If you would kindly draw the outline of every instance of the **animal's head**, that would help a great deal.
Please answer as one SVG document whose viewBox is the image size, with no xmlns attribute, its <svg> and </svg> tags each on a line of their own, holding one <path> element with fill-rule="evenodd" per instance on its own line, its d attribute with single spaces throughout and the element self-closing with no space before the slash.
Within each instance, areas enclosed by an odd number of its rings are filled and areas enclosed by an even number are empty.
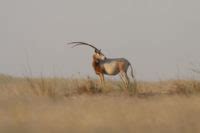
<svg viewBox="0 0 200 133">
<path fill-rule="evenodd" d="M 98 49 L 94 46 L 90 44 L 82 42 L 72 42 L 68 44 L 76 44 L 72 47 L 75 47 L 80 45 L 84 45 L 92 47 L 94 50 L 93 58 L 96 60 L 106 60 L 106 56 L 101 52 L 102 51 Z"/>
<path fill-rule="evenodd" d="M 98 60 L 106 60 L 106 56 L 100 51 L 102 50 L 95 49 L 95 52 L 93 56 L 95 58 Z"/>
</svg>

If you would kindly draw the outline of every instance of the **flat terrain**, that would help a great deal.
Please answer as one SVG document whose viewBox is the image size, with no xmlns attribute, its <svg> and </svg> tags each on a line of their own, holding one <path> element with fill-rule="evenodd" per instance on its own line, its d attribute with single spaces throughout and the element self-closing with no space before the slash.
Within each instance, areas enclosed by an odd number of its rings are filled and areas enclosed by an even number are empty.
<svg viewBox="0 0 200 133">
<path fill-rule="evenodd" d="M 133 95 L 132 92 L 124 90 L 120 82 L 111 82 L 110 80 L 104 88 L 99 88 L 95 80 L 89 79 L 73 79 L 51 78 L 40 78 L 36 79 L 30 78 L 16 78 L 9 76 L 2 75 L 0 78 L 0 133 L 80 133 L 134 133 L 200 133 L 200 96 L 199 92 L 200 88 L 199 82 L 194 80 L 188 81 L 178 80 L 154 82 L 138 82 L 137 94 Z"/>
</svg>

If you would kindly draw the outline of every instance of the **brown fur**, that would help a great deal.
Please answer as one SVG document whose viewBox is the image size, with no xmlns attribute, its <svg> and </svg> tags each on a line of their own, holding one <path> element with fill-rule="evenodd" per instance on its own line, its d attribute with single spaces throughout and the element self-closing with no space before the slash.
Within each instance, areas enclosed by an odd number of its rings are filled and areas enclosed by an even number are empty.
<svg viewBox="0 0 200 133">
<path fill-rule="evenodd" d="M 93 56 L 93 61 L 92 65 L 94 69 L 96 74 L 99 75 L 103 73 L 104 73 L 104 71 L 100 66 L 100 60 L 95 58 L 95 56 Z"/>
<path fill-rule="evenodd" d="M 124 64 L 120 62 L 119 64 L 118 62 L 119 69 L 118 67 L 119 71 L 123 72 L 127 72 L 126 71 L 125 67 L 126 68 L 125 64 Z"/>
</svg>

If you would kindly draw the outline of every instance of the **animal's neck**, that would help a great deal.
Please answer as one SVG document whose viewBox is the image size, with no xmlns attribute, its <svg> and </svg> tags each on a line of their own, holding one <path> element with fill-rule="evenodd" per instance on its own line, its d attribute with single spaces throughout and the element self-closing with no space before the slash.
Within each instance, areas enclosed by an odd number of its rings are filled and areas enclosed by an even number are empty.
<svg viewBox="0 0 200 133">
<path fill-rule="evenodd" d="M 100 60 L 95 58 L 94 56 L 93 59 L 92 65 L 96 73 L 96 74 L 100 74 L 104 73 L 104 69 L 100 66 Z"/>
</svg>

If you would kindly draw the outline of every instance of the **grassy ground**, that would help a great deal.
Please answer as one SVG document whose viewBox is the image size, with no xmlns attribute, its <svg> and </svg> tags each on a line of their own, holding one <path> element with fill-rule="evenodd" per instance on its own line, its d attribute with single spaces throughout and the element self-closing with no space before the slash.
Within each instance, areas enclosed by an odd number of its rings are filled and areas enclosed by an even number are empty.
<svg viewBox="0 0 200 133">
<path fill-rule="evenodd" d="M 180 80 L 153 82 L 138 82 L 137 89 L 137 94 L 132 95 L 132 92 L 124 90 L 120 82 L 109 81 L 103 89 L 96 84 L 96 81 L 89 78 L 85 79 L 74 79 L 52 78 L 40 78 L 36 79 L 30 78 L 15 78 L 10 76 L 0 75 L 0 132 L 5 133 L 53 133 L 57 132 L 62 133 L 85 133 L 134 133 L 170 133 L 200 133 L 200 114 L 200 82 L 193 80 Z"/>
</svg>

